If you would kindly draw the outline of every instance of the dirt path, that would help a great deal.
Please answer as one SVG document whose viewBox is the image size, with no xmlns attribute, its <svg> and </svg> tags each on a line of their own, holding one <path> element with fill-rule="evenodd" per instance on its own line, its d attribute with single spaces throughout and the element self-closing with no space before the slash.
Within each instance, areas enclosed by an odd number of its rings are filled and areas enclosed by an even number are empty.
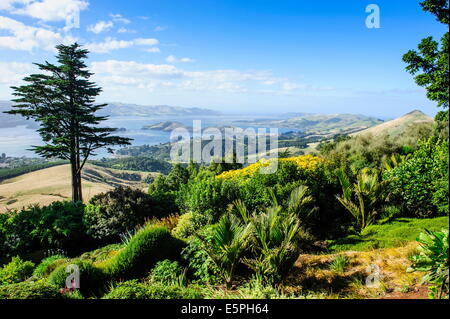
<svg viewBox="0 0 450 319">
<path fill-rule="evenodd" d="M 414 288 L 407 292 L 395 292 L 389 293 L 379 299 L 428 299 L 428 288 L 425 286 L 420 286 Z"/>
</svg>

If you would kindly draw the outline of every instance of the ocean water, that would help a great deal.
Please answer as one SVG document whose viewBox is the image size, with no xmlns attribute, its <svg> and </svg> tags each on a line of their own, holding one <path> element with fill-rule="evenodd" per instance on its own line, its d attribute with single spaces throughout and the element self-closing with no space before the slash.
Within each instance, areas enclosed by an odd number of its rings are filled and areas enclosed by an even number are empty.
<svg viewBox="0 0 450 319">
<path fill-rule="evenodd" d="M 186 117 L 136 117 L 132 116 L 112 117 L 102 123 L 102 126 L 121 128 L 126 128 L 125 132 L 117 132 L 116 135 L 132 138 L 132 146 L 149 145 L 155 145 L 168 142 L 170 138 L 170 132 L 151 130 L 142 130 L 142 126 L 154 124 L 165 121 L 177 121 L 182 123 L 187 126 L 192 126 L 194 120 L 201 120 L 202 128 L 211 127 L 217 127 L 231 125 L 238 126 L 244 128 L 248 127 L 244 123 L 235 121 L 242 121 L 260 119 L 265 117 L 250 115 L 220 115 L 222 116 Z M 25 126 L 19 126 L 14 128 L 0 128 L 0 154 L 5 152 L 8 156 L 19 157 L 23 156 L 32 157 L 36 157 L 35 153 L 28 149 L 33 145 L 43 145 L 39 135 L 34 129 L 30 129 Z M 97 150 L 97 155 L 93 158 L 111 157 L 112 155 L 107 152 L 106 149 Z M 282 133 L 291 129 L 280 128 L 278 132 Z"/>
</svg>

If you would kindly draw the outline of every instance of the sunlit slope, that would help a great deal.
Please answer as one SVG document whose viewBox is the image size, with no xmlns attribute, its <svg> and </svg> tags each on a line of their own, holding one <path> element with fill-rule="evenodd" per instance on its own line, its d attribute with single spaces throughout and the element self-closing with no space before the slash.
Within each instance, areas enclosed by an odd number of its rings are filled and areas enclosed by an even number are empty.
<svg viewBox="0 0 450 319">
<path fill-rule="evenodd" d="M 22 208 L 32 204 L 38 203 L 41 205 L 46 205 L 55 201 L 70 199 L 71 195 L 71 186 L 70 165 L 62 165 L 36 171 L 19 176 L 5 181 L 0 184 L 0 213 L 10 209 Z M 116 186 L 124 185 L 140 188 L 146 187 L 142 180 L 149 175 L 155 175 L 155 173 L 150 173 L 110 169 L 87 164 L 83 172 L 83 192 L 84 200 L 86 201 L 96 194 L 109 190 Z"/>
<path fill-rule="evenodd" d="M 433 119 L 417 109 L 403 116 L 393 120 L 385 122 L 376 126 L 367 129 L 353 134 L 351 135 L 370 134 L 376 136 L 384 134 L 388 134 L 391 136 L 397 136 L 404 132 L 407 128 L 413 125 L 423 124 L 424 125 L 432 125 L 434 121 Z"/>
</svg>

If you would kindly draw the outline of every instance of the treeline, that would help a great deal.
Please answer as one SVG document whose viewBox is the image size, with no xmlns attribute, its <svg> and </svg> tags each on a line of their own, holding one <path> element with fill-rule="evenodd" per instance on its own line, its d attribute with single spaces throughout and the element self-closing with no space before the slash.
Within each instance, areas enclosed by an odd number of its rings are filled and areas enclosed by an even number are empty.
<svg viewBox="0 0 450 319">
<path fill-rule="evenodd" d="M 169 173 L 171 168 L 171 164 L 165 161 L 156 159 L 150 157 L 142 156 L 134 156 L 132 157 L 121 158 L 111 159 L 105 159 L 94 161 L 90 161 L 92 164 L 103 167 L 116 169 L 123 170 L 142 171 L 149 172 L 159 172 L 165 174 Z"/>
</svg>

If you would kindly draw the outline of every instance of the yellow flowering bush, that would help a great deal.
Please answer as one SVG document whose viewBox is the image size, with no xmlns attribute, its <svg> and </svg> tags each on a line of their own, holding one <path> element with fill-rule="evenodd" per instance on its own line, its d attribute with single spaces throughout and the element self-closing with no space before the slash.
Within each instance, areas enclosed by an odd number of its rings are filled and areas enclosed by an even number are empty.
<svg viewBox="0 0 450 319">
<path fill-rule="evenodd" d="M 299 168 L 307 170 L 315 170 L 319 164 L 324 162 L 324 159 L 316 156 L 310 155 L 304 155 L 300 156 L 287 158 L 275 159 L 266 160 L 264 159 L 256 163 L 248 166 L 244 168 L 237 170 L 226 171 L 221 174 L 217 176 L 217 178 L 228 179 L 242 178 L 249 177 L 253 176 L 258 173 L 261 167 L 265 167 L 269 166 L 271 161 L 277 160 L 281 163 L 286 162 L 290 162 L 296 164 Z"/>
</svg>

